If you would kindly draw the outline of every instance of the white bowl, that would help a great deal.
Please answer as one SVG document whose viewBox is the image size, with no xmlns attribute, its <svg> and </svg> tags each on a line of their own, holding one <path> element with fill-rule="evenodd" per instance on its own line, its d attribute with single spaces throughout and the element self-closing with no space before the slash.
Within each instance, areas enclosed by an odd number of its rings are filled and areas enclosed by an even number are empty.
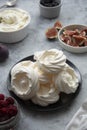
<svg viewBox="0 0 87 130">
<path fill-rule="evenodd" d="M 59 44 L 62 46 L 60 47 L 62 47 L 66 50 L 73 53 L 83 53 L 87 52 L 87 46 L 81 47 L 77 47 L 71 46 L 63 42 L 60 37 L 64 30 L 69 29 L 67 30 L 80 29 L 80 30 L 83 29 L 87 28 L 86 25 L 79 25 L 75 24 L 73 25 L 69 25 L 62 28 L 60 30 L 58 33 Z"/>
<path fill-rule="evenodd" d="M 61 0 L 58 1 L 60 2 L 59 5 L 51 7 L 49 7 L 45 6 L 40 3 L 39 5 L 40 11 L 40 15 L 46 18 L 50 19 L 58 17 L 60 13 L 62 3 Z"/>
<path fill-rule="evenodd" d="M 18 42 L 22 40 L 28 35 L 29 29 L 28 27 L 30 23 L 31 18 L 29 13 L 24 10 L 23 10 L 19 8 L 10 8 L 6 9 L 0 10 L 0 13 L 5 10 L 12 10 L 21 11 L 26 13 L 28 17 L 27 20 L 23 26 L 16 30 L 7 31 L 3 30 L 4 31 L 0 30 L 0 42 L 5 43 L 14 43 Z M 7 18 L 8 20 L 8 15 Z M 14 27 L 14 24 L 13 25 Z"/>
</svg>

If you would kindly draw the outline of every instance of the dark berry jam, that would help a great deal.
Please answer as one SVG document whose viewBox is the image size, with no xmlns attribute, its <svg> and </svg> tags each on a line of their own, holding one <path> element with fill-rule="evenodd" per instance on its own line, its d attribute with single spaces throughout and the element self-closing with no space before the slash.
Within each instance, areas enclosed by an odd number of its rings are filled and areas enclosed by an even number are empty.
<svg viewBox="0 0 87 130">
<path fill-rule="evenodd" d="M 56 6 L 60 4 L 60 0 L 40 0 L 40 4 L 42 4 L 44 6 L 48 7 L 52 7 Z"/>
</svg>

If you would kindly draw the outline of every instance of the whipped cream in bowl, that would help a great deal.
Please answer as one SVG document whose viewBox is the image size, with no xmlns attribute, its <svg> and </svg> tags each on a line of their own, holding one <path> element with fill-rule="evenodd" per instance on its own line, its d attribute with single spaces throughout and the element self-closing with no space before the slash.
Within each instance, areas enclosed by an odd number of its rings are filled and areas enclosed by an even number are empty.
<svg viewBox="0 0 87 130">
<path fill-rule="evenodd" d="M 29 19 L 30 19 L 28 15 L 28 12 L 24 11 L 21 9 L 15 8 L 11 8 L 13 9 L 5 9 L 1 11 L 0 12 L 0 31 L 5 32 L 9 32 L 13 31 L 11 32 L 18 30 L 19 30 L 25 26 L 27 25 L 25 24 L 27 24 Z"/>
<path fill-rule="evenodd" d="M 10 43 L 14 43 L 22 40 L 28 35 L 28 29 L 31 18 L 30 19 L 30 14 L 26 11 L 19 8 L 6 8 L 1 10 L 0 11 L 0 42 Z"/>
</svg>

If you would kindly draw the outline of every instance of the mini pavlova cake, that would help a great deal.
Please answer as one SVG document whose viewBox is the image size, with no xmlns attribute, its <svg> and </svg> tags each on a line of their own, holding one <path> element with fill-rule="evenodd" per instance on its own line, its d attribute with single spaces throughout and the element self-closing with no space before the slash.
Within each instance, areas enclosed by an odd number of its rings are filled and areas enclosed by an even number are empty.
<svg viewBox="0 0 87 130">
<path fill-rule="evenodd" d="M 12 85 L 11 89 L 17 96 L 24 100 L 28 100 L 32 97 L 33 97 L 36 92 L 39 88 L 39 82 L 38 78 L 39 78 L 37 73 L 36 72 L 33 68 L 33 62 L 31 61 L 23 61 L 19 63 L 14 66 L 11 71 L 11 87 Z"/>
</svg>

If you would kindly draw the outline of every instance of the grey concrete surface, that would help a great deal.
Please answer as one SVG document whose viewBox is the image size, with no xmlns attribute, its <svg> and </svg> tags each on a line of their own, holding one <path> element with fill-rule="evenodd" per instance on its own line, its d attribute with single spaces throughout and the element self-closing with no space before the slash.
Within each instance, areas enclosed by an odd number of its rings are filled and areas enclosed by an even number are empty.
<svg viewBox="0 0 87 130">
<path fill-rule="evenodd" d="M 72 117 L 87 97 L 87 53 L 81 54 L 75 54 L 68 52 L 60 47 L 57 40 L 51 42 L 46 39 L 45 34 L 45 30 L 50 27 L 52 27 L 55 21 L 58 20 L 64 25 L 73 24 L 87 24 L 87 0 L 64 0 L 63 3 L 61 10 L 60 15 L 58 18 L 49 20 L 44 18 L 40 16 L 39 7 L 39 0 L 18 0 L 17 7 L 24 9 L 30 13 L 31 17 L 31 21 L 29 27 L 29 35 L 22 41 L 18 43 L 12 44 L 4 44 L 8 47 L 9 51 L 9 58 L 4 63 L 0 63 L 0 93 L 3 93 L 7 95 L 11 95 L 7 89 L 7 80 L 8 74 L 11 68 L 16 62 L 25 57 L 31 55 L 36 51 L 40 51 L 41 50 L 55 48 L 63 50 L 64 53 L 67 57 L 70 60 L 75 64 L 80 71 L 82 76 L 82 85 L 81 90 L 77 97 L 74 100 L 72 104 L 65 109 L 49 112 L 41 112 L 31 111 L 19 102 L 20 112 L 20 119 L 18 125 L 15 130 L 64 130 L 66 126 L 71 119 Z M 0 0 L 0 5 L 6 1 L 4 0 Z"/>
</svg>

